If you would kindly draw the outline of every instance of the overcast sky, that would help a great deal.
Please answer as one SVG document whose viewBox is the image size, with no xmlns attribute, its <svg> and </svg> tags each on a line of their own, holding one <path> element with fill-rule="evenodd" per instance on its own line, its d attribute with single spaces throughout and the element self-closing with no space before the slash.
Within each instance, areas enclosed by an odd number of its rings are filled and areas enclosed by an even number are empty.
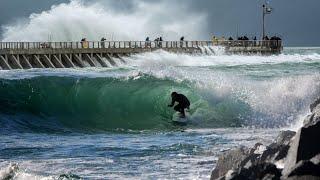
<svg viewBox="0 0 320 180">
<path fill-rule="evenodd" d="M 179 4 L 185 4 L 183 11 L 188 11 L 193 14 L 205 14 L 207 23 L 204 27 L 204 31 L 209 37 L 213 34 L 221 36 L 227 36 L 246 35 L 250 37 L 256 36 L 260 36 L 261 32 L 261 21 L 262 17 L 261 6 L 264 0 L 158 0 L 171 3 L 176 7 L 177 11 L 181 11 Z M 319 9 L 320 5 L 320 0 L 270 0 L 270 4 L 274 10 L 272 14 L 267 16 L 267 31 L 269 35 L 280 35 L 284 40 L 286 45 L 291 46 L 320 46 L 320 13 Z M 65 2 L 69 3 L 69 0 L 0 0 L 0 24 L 1 26 L 13 23 L 29 17 L 31 13 L 39 13 L 45 10 L 49 10 L 52 5 L 59 4 Z M 116 9 L 120 13 L 130 13 L 135 5 L 135 1 L 123 0 L 90 0 L 86 3 L 97 1 L 106 6 L 112 6 L 112 9 Z M 156 6 L 158 1 L 154 1 Z"/>
</svg>

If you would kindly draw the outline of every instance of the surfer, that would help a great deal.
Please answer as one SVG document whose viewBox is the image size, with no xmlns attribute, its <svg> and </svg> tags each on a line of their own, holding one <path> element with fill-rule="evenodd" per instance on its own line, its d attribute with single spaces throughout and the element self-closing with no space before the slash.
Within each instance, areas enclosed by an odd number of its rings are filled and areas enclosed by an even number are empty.
<svg viewBox="0 0 320 180">
<path fill-rule="evenodd" d="M 176 102 L 180 103 L 174 107 L 174 110 L 179 112 L 181 113 L 181 117 L 184 118 L 185 118 L 185 110 L 183 109 L 189 109 L 190 105 L 190 102 L 186 96 L 182 94 L 178 94 L 177 92 L 172 92 L 171 95 L 172 99 L 172 103 L 169 105 L 167 106 L 172 107 L 173 107 L 175 103 Z"/>
</svg>

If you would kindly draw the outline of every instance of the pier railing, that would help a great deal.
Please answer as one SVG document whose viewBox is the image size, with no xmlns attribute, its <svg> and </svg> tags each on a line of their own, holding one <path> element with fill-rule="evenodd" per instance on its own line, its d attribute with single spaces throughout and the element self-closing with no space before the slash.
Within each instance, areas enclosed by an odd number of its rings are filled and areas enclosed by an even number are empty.
<svg viewBox="0 0 320 180">
<path fill-rule="evenodd" d="M 65 49 L 96 48 L 145 48 L 143 49 L 152 48 L 197 48 L 205 46 L 215 46 L 238 47 L 255 47 L 277 49 L 282 47 L 281 41 L 277 40 L 264 40 L 260 41 L 246 40 L 218 40 L 214 41 L 93 41 L 71 42 L 0 42 L 0 49 L 4 50 L 5 49 Z"/>
</svg>

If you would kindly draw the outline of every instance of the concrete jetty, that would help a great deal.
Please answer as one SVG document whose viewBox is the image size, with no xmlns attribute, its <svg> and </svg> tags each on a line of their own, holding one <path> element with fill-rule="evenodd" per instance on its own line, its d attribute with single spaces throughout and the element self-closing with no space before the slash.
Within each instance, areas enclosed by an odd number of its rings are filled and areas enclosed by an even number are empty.
<svg viewBox="0 0 320 180">
<path fill-rule="evenodd" d="M 151 52 L 161 49 L 165 51 L 176 53 L 201 54 L 205 53 L 210 54 L 215 53 L 212 47 L 223 47 L 226 54 L 263 54 L 261 55 L 277 54 L 281 53 L 282 47 L 281 41 L 270 40 L 258 41 L 237 40 L 233 41 L 163 41 L 159 42 L 153 41 L 101 41 L 65 42 L 0 42 L 0 70 L 20 69 L 41 68 L 72 68 L 95 67 L 105 67 L 116 66 L 116 61 L 121 61 L 125 63 L 122 57 L 138 53 Z"/>
</svg>

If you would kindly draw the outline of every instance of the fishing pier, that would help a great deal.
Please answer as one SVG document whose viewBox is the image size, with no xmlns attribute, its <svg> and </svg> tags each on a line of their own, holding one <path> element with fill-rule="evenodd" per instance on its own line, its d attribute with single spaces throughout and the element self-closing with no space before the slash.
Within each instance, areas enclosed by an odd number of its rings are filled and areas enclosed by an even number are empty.
<svg viewBox="0 0 320 180">
<path fill-rule="evenodd" d="M 225 54 L 255 54 L 268 55 L 281 53 L 282 49 L 282 42 L 277 40 L 250 41 L 248 40 L 234 40 L 230 41 L 224 40 L 222 41 L 94 41 L 72 42 L 0 42 L 0 70 L 22 69 L 39 68 L 73 68 L 96 67 L 108 67 L 117 66 L 115 60 L 125 62 L 123 57 L 132 55 L 133 54 L 151 52 L 159 50 L 162 50 L 174 53 L 183 53 L 199 55 L 204 54 L 215 55 L 214 47 L 222 47 Z"/>
</svg>

